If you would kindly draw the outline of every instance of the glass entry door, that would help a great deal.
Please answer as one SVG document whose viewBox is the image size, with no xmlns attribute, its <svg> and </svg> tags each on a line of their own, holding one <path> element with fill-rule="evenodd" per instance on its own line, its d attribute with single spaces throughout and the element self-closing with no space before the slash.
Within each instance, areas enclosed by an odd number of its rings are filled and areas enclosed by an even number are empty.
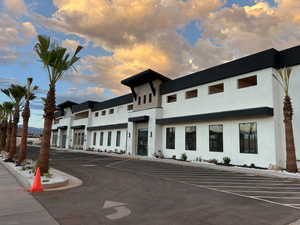
<svg viewBox="0 0 300 225">
<path fill-rule="evenodd" d="M 138 138 L 137 149 L 137 153 L 138 155 L 147 156 L 148 154 L 148 128 L 139 128 L 138 131 Z"/>
</svg>

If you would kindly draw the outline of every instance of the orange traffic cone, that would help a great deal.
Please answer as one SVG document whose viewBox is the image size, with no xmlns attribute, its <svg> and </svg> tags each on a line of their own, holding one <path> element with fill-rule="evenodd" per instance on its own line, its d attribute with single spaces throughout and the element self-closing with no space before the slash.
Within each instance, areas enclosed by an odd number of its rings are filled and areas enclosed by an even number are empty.
<svg viewBox="0 0 300 225">
<path fill-rule="evenodd" d="M 29 192 L 43 192 L 43 188 L 41 182 L 40 168 L 37 168 L 36 175 L 34 181 L 34 182 L 31 189 L 30 188 Z"/>
</svg>

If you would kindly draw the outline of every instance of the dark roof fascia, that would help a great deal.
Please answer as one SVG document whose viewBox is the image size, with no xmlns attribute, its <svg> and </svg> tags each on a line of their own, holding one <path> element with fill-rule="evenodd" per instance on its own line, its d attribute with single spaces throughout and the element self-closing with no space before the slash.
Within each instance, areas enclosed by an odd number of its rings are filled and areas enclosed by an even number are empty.
<svg viewBox="0 0 300 225">
<path fill-rule="evenodd" d="M 283 50 L 280 53 L 280 68 L 293 66 L 298 65 L 300 64 L 300 46 L 296 46 L 291 48 Z"/>
<path fill-rule="evenodd" d="M 110 108 L 117 106 L 126 104 L 134 102 L 133 101 L 132 94 L 127 94 L 122 96 L 121 96 L 110 99 L 106 101 L 100 102 L 95 104 L 92 110 L 93 112 L 105 109 Z"/>
<path fill-rule="evenodd" d="M 100 126 L 88 127 L 87 129 L 90 131 L 100 130 L 115 129 L 124 129 L 128 127 L 128 124 L 126 123 L 122 123 L 118 124 L 104 125 Z"/>
<path fill-rule="evenodd" d="M 128 121 L 131 122 L 145 122 L 149 121 L 149 116 L 141 116 L 137 117 L 134 117 L 128 118 Z"/>
<path fill-rule="evenodd" d="M 57 118 L 65 116 L 64 115 L 64 110 L 59 110 L 54 113 L 54 118 Z"/>
<path fill-rule="evenodd" d="M 88 110 L 93 108 L 95 104 L 96 104 L 100 102 L 91 101 L 88 101 L 84 102 L 80 104 L 72 106 L 72 111 L 73 113 L 77 113 L 79 112 Z"/>
<path fill-rule="evenodd" d="M 77 103 L 70 101 L 66 101 L 56 106 L 61 109 L 62 109 L 66 108 L 71 107 L 74 105 L 77 105 Z"/>
<path fill-rule="evenodd" d="M 85 127 L 85 125 L 79 125 L 77 126 L 73 126 L 70 128 L 75 129 L 84 129 Z"/>
<path fill-rule="evenodd" d="M 201 71 L 182 77 L 166 82 L 161 85 L 160 91 L 161 95 L 189 88 L 208 83 L 217 81 L 236 76 L 243 74 L 252 72 L 264 69 L 274 67 L 274 68 L 278 67 L 279 61 L 279 52 L 274 49 L 270 49 L 248 56 L 217 66 Z"/>
<path fill-rule="evenodd" d="M 157 119 L 156 122 L 158 124 L 166 124 L 183 123 L 198 122 L 211 121 L 229 119 L 238 119 L 242 118 L 259 117 L 271 117 L 275 114 L 273 108 L 267 107 L 261 107 L 259 108 L 252 108 L 239 110 L 227 111 L 213 113 L 203 114 L 194 115 L 178 117 L 167 118 L 161 119 Z"/>
<path fill-rule="evenodd" d="M 130 77 L 125 79 L 121 81 L 122 84 L 128 86 L 128 87 L 132 87 L 140 85 L 146 83 L 156 80 L 160 80 L 164 82 L 172 80 L 171 79 L 166 77 L 159 73 L 150 69 L 149 69 L 142 72 Z"/>
</svg>

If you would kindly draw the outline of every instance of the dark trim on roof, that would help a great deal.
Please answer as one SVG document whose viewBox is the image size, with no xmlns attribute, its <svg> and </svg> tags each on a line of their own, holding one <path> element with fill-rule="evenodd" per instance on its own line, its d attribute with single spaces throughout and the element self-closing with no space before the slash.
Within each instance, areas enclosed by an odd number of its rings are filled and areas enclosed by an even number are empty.
<svg viewBox="0 0 300 225">
<path fill-rule="evenodd" d="M 59 126 L 61 127 L 57 127 L 57 129 L 65 130 L 68 129 L 68 126 Z"/>
<path fill-rule="evenodd" d="M 132 87 L 137 86 L 142 84 L 147 83 L 154 80 L 160 80 L 164 82 L 169 81 L 170 79 L 157 72 L 150 69 L 149 69 L 142 72 L 130 77 L 125 79 L 121 81 L 122 84 L 128 86 L 128 87 Z"/>
<path fill-rule="evenodd" d="M 132 117 L 128 118 L 128 121 L 131 122 L 148 122 L 149 120 L 149 116 L 141 116 L 137 117 Z"/>
<path fill-rule="evenodd" d="M 85 127 L 85 125 L 79 125 L 77 126 L 73 126 L 70 128 L 75 129 L 84 129 Z"/>
<path fill-rule="evenodd" d="M 63 117 L 64 115 L 64 110 L 59 110 L 55 112 L 54 113 L 54 118 Z"/>
<path fill-rule="evenodd" d="M 122 123 L 118 124 L 105 125 L 99 126 L 89 127 L 87 128 L 89 131 L 100 130 L 115 129 L 124 129 L 128 127 L 128 124 L 126 123 Z"/>
<path fill-rule="evenodd" d="M 300 64 L 300 46 L 296 46 L 288 49 L 286 49 L 280 52 L 280 68 L 293 66 L 298 65 Z"/>
<path fill-rule="evenodd" d="M 58 129 L 53 129 L 50 131 L 58 131 Z"/>
<path fill-rule="evenodd" d="M 157 119 L 156 122 L 158 124 L 169 124 L 180 123 L 197 122 L 210 121 L 217 120 L 232 119 L 236 119 L 254 117 L 272 117 L 274 113 L 274 112 L 273 108 L 267 107 L 262 107 L 258 108 L 253 108 L 240 110 L 226 111 L 213 113 L 203 114 L 194 115 L 178 117 L 167 118 L 161 119 Z"/>
<path fill-rule="evenodd" d="M 121 96 L 108 100 L 101 102 L 95 104 L 92 110 L 93 112 L 105 109 L 110 108 L 117 106 L 126 104 L 134 102 L 133 101 L 133 99 L 132 94 L 127 94 L 122 96 Z"/>
<path fill-rule="evenodd" d="M 62 109 L 70 107 L 74 105 L 77 105 L 77 103 L 70 101 L 66 101 L 56 106 L 61 109 Z"/>
<path fill-rule="evenodd" d="M 95 106 L 94 105 L 98 103 L 99 102 L 93 101 L 88 101 L 81 103 L 82 104 L 74 105 L 72 107 L 72 112 L 75 113 L 83 111 L 90 109 L 91 109 Z"/>
<path fill-rule="evenodd" d="M 182 77 L 166 82 L 161 85 L 160 91 L 161 95 L 173 92 L 189 88 L 204 84 L 221 80 L 239 75 L 256 71 L 264 69 L 278 66 L 278 51 L 274 49 L 270 49 L 245 57 L 220 65 L 201 71 Z"/>
</svg>

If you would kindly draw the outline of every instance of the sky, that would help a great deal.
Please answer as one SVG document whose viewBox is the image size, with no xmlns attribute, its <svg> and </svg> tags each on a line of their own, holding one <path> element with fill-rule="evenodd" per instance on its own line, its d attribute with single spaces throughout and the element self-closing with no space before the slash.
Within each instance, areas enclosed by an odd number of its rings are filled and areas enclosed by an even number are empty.
<svg viewBox="0 0 300 225">
<path fill-rule="evenodd" d="M 280 50 L 295 46 L 300 44 L 300 0 L 142 0 L 0 0 L 0 88 L 6 88 L 12 83 L 25 84 L 27 77 L 33 77 L 35 85 L 39 85 L 38 98 L 32 104 L 32 116 L 30 120 L 30 126 L 43 128 L 43 105 L 40 97 L 45 97 L 48 89 L 48 78 L 47 73 L 33 50 L 38 34 L 49 36 L 59 44 L 72 52 L 81 44 L 84 48 L 79 55 L 81 59 L 76 65 L 76 71 L 72 70 L 66 72 L 63 77 L 57 84 L 57 104 L 69 99 L 79 103 L 89 100 L 100 101 L 131 92 L 124 86 L 120 84 L 121 80 L 150 68 L 173 79 L 185 75 L 267 49 L 272 48 Z M 0 103 L 9 99 L 0 93 Z"/>
</svg>

